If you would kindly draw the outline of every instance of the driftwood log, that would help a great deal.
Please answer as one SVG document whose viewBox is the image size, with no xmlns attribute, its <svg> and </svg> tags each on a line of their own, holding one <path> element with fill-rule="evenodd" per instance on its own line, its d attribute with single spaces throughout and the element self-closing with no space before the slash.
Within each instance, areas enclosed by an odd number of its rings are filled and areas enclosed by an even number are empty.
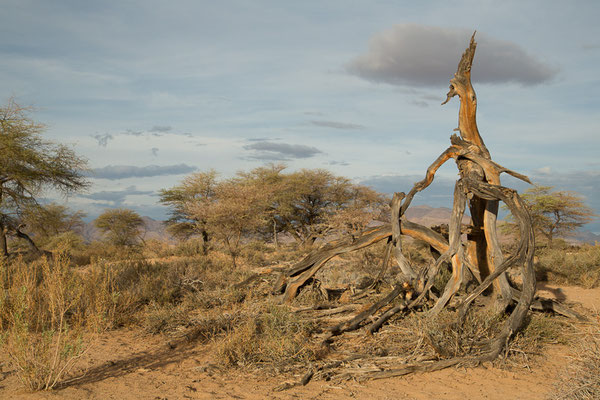
<svg viewBox="0 0 600 400">
<path fill-rule="evenodd" d="M 411 311 L 431 298 L 436 302 L 427 312 L 431 315 L 439 313 L 456 294 L 467 278 L 477 280 L 477 286 L 464 297 L 458 307 L 458 323 L 462 323 L 469 307 L 478 296 L 490 292 L 497 312 L 511 311 L 499 334 L 485 344 L 484 350 L 470 356 L 447 359 L 432 363 L 403 366 L 397 369 L 367 373 L 362 377 L 377 378 L 402 375 L 417 371 L 431 371 L 465 363 L 474 364 L 495 359 L 513 335 L 523 326 L 527 313 L 531 308 L 554 311 L 572 317 L 579 317 L 575 313 L 553 302 L 534 298 L 536 288 L 533 261 L 535 246 L 531 219 L 521 198 L 515 190 L 501 186 L 500 173 L 506 173 L 531 184 L 527 177 L 504 167 L 494 162 L 478 130 L 476 120 L 477 98 L 471 83 L 471 68 L 477 44 L 472 35 L 469 46 L 462 55 L 456 72 L 451 80 L 445 103 L 457 95 L 460 100 L 457 134 L 450 137 L 450 145 L 429 167 L 423 180 L 415 184 L 408 194 L 396 193 L 391 202 L 391 223 L 366 230 L 360 235 L 336 240 L 321 247 L 281 274 L 273 290 L 281 294 L 284 303 L 293 300 L 301 287 L 311 280 L 324 265 L 335 256 L 364 248 L 380 241 L 387 240 L 381 276 L 392 254 L 403 274 L 403 284 L 399 284 L 379 301 L 349 320 L 334 326 L 325 338 L 325 342 L 332 340 L 333 336 L 358 328 L 377 312 L 400 295 L 405 296 L 399 305 L 389 308 L 370 325 L 369 332 L 374 333 L 395 313 Z M 408 221 L 404 215 L 415 195 L 431 184 L 438 169 L 449 159 L 455 159 L 460 176 L 455 185 L 453 206 L 449 229 L 448 239 L 430 228 Z M 504 255 L 499 244 L 496 224 L 500 200 L 508 207 L 520 229 L 520 239 L 514 254 Z M 427 243 L 441 255 L 436 260 L 417 274 L 402 252 L 402 234 Z M 443 262 L 451 263 L 452 275 L 440 296 L 433 296 L 431 288 Z M 511 286 L 506 275 L 507 269 L 513 266 L 520 267 L 522 285 L 520 289 Z M 471 225 L 466 229 L 467 239 L 463 241 L 461 223 L 467 204 L 471 215 Z"/>
</svg>

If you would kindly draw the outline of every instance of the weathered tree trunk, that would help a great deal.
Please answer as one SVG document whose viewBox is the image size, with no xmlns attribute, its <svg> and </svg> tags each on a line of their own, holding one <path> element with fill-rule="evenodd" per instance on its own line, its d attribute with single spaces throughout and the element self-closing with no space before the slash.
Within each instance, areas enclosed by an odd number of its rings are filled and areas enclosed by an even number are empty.
<svg viewBox="0 0 600 400">
<path fill-rule="evenodd" d="M 2 221 L 3 217 L 4 216 L 0 215 L 0 255 L 5 256 L 3 257 L 8 257 L 7 232 L 7 227 L 3 220 Z M 0 205 L 2 205 L 3 197 L 3 192 L 2 185 L 0 182 Z"/>
<path fill-rule="evenodd" d="M 417 275 L 412 268 L 402 253 L 401 239 L 400 216 L 401 201 L 405 197 L 405 193 L 395 193 L 392 199 L 391 206 L 392 240 L 392 244 L 395 258 L 404 275 L 411 280 L 417 279 Z"/>
<path fill-rule="evenodd" d="M 490 154 L 479 133 L 476 121 L 477 100 L 476 95 L 471 83 L 471 68 L 476 48 L 473 34 L 469 47 L 463 53 L 454 77 L 450 81 L 450 90 L 447 95 L 446 103 L 453 97 L 458 95 L 460 99 L 458 130 L 462 139 L 476 147 L 476 151 L 485 159 L 490 160 Z M 470 244 L 471 262 L 477 266 L 483 278 L 493 272 L 502 261 L 502 256 L 497 238 L 496 227 L 496 221 L 498 210 L 498 200 L 492 200 L 488 201 L 475 196 L 470 202 L 470 210 L 472 218 L 472 224 L 476 231 L 484 231 L 484 237 L 478 234 Z M 486 176 L 481 167 L 476 163 L 467 159 L 456 159 L 461 177 L 484 181 L 496 185 L 500 185 L 499 171 Z M 495 294 L 501 297 L 500 303 L 505 307 L 510 302 L 511 294 L 510 287 L 504 273 L 494 282 Z"/>
<path fill-rule="evenodd" d="M 7 257 L 9 256 L 8 250 L 7 235 L 7 228 L 0 220 L 0 255 Z"/>
<path fill-rule="evenodd" d="M 31 251 L 35 256 L 39 256 L 43 253 L 31 238 L 31 237 L 23 232 L 17 227 L 16 229 L 15 227 L 15 235 L 20 238 L 26 241 Z"/>
<path fill-rule="evenodd" d="M 473 34 L 468 49 L 463 53 L 454 77 L 450 81 L 450 88 L 445 103 L 458 94 L 460 101 L 458 130 L 461 134 L 450 136 L 451 145 L 429 167 L 423 180 L 415 184 L 408 194 L 396 193 L 392 199 L 390 224 L 366 230 L 360 235 L 335 240 L 312 252 L 291 268 L 283 272 L 273 291 L 283 294 L 283 301 L 290 302 L 302 287 L 334 256 L 364 248 L 382 240 L 388 239 L 381 275 L 392 252 L 402 272 L 404 283 L 396 285 L 392 291 L 348 322 L 334 327 L 327 339 L 347 331 L 357 329 L 402 293 L 404 301 L 385 310 L 371 326 L 370 332 L 376 332 L 387 319 L 401 311 L 407 312 L 422 304 L 430 297 L 436 303 L 427 313 L 434 315 L 443 309 L 460 289 L 462 283 L 472 275 L 479 285 L 467 294 L 458 307 L 458 323 L 462 322 L 470 305 L 477 297 L 490 290 L 494 294 L 496 307 L 504 312 L 511 303 L 515 306 L 497 336 L 484 343 L 484 350 L 464 357 L 447 359 L 432 363 L 404 366 L 395 370 L 373 372 L 372 378 L 401 375 L 417 371 L 431 371 L 463 363 L 478 363 L 496 358 L 513 334 L 520 329 L 530 308 L 547 309 L 572 317 L 578 316 L 564 308 L 542 300 L 534 301 L 535 285 L 533 258 L 535 249 L 534 236 L 531 220 L 523 202 L 515 190 L 501 186 L 500 174 L 504 172 L 531 184 L 527 177 L 503 167 L 493 161 L 479 133 L 476 122 L 477 99 L 470 80 L 471 67 L 476 47 Z M 454 201 L 447 240 L 440 234 L 431 229 L 408 221 L 404 216 L 415 195 L 430 185 L 438 169 L 451 158 L 456 161 L 460 176 L 455 186 Z M 496 226 L 499 200 L 506 204 L 517 222 L 520 232 L 520 241 L 514 254 L 504 257 L 498 241 Z M 402 253 L 401 240 L 402 234 L 425 241 L 441 255 L 417 275 Z M 434 281 L 444 261 L 452 264 L 452 275 L 440 297 L 430 295 Z M 511 288 L 505 271 L 512 266 L 521 267 L 522 289 Z M 461 222 L 468 202 L 472 223 L 467 229 L 463 229 Z M 466 231 L 468 240 L 464 244 L 461 236 Z"/>
<path fill-rule="evenodd" d="M 209 242 L 209 237 L 208 232 L 204 229 L 201 230 L 202 246 L 202 253 L 203 255 L 207 255 L 208 254 Z"/>
</svg>

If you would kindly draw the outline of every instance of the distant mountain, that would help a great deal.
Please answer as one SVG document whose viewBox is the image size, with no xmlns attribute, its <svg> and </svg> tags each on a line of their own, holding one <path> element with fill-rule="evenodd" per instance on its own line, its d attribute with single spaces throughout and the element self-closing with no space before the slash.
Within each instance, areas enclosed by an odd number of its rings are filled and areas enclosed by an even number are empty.
<svg viewBox="0 0 600 400">
<path fill-rule="evenodd" d="M 405 214 L 406 218 L 412 222 L 420 224 L 429 227 L 442 224 L 449 224 L 452 213 L 452 210 L 445 207 L 434 208 L 426 205 L 419 205 L 417 206 L 413 206 L 408 209 Z M 466 224 L 470 223 L 470 216 L 464 216 L 462 222 Z"/>
<path fill-rule="evenodd" d="M 600 235 L 594 233 L 589 231 L 578 231 L 574 236 L 567 239 L 567 241 L 572 242 L 574 241 L 578 243 L 586 243 L 594 245 L 597 243 L 600 243 Z"/>
<path fill-rule="evenodd" d="M 443 224 L 448 224 L 451 218 L 452 210 L 445 207 L 436 208 L 424 205 L 418 205 L 409 207 L 406 213 L 407 219 L 411 221 L 428 227 Z M 146 225 L 144 237 L 145 240 L 154 239 L 171 242 L 175 242 L 175 239 L 167 232 L 163 221 L 159 221 L 149 217 L 142 217 Z M 582 231 L 567 240 L 573 243 L 586 243 L 595 244 L 595 242 L 600 243 L 600 235 L 587 231 Z M 83 227 L 82 234 L 86 241 L 89 242 L 102 239 L 102 234 L 93 224 L 93 222 L 89 222 Z M 463 224 L 470 224 L 470 218 L 468 215 L 463 217 Z M 499 237 L 500 241 L 510 239 L 500 233 Z"/>
</svg>

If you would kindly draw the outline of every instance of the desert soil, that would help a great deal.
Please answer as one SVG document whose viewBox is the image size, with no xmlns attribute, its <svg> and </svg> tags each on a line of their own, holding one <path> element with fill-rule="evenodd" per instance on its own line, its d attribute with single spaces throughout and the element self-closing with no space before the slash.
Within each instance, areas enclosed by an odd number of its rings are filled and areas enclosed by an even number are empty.
<svg viewBox="0 0 600 400">
<path fill-rule="evenodd" d="M 499 369 L 490 365 L 473 368 L 452 368 L 431 373 L 416 374 L 397 378 L 365 382 L 347 381 L 340 383 L 312 381 L 305 385 L 278 392 L 272 390 L 283 382 L 283 378 L 234 371 L 220 372 L 211 368 L 212 358 L 210 344 L 176 344 L 165 337 L 145 335 L 133 330 L 110 331 L 102 336 L 82 361 L 82 369 L 71 375 L 75 377 L 57 390 L 29 393 L 22 388 L 15 373 L 0 362 L 0 399 L 65 399 L 69 400 L 90 399 L 342 399 L 350 398 L 367 399 L 522 399 L 534 400 L 546 398 L 568 360 L 569 348 L 563 345 L 550 345 L 543 354 L 531 360 L 528 368 Z M 575 307 L 584 307 L 591 311 L 600 311 L 600 289 L 584 289 L 576 287 L 562 287 L 540 284 L 539 289 L 542 295 L 559 299 L 568 303 L 580 303 Z"/>
</svg>

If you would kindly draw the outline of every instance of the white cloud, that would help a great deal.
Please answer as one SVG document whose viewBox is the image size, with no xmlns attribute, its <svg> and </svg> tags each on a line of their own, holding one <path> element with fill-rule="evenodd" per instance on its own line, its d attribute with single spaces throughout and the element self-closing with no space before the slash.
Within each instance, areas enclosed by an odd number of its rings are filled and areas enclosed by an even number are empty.
<svg viewBox="0 0 600 400">
<path fill-rule="evenodd" d="M 534 170 L 534 174 L 544 175 L 548 175 L 552 173 L 552 168 L 549 166 L 545 166 Z"/>
</svg>

